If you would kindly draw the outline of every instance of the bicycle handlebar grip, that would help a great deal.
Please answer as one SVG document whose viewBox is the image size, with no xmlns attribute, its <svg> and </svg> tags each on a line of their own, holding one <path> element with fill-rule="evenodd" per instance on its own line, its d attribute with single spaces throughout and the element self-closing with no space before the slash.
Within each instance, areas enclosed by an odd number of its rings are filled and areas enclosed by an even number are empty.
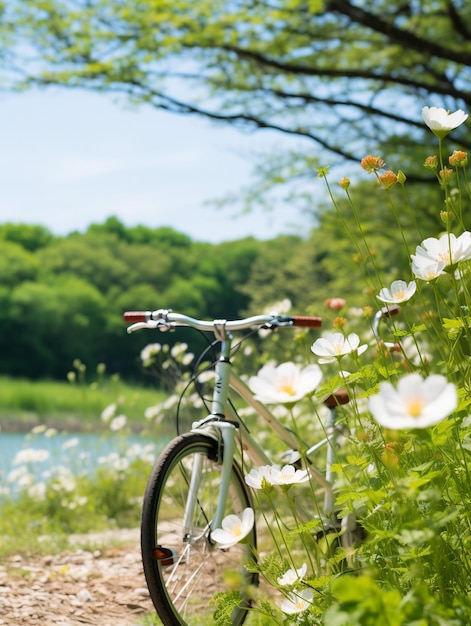
<svg viewBox="0 0 471 626">
<path fill-rule="evenodd" d="M 322 325 L 322 320 L 320 317 L 306 316 L 292 316 L 293 325 L 306 328 L 320 328 Z"/>
<path fill-rule="evenodd" d="M 144 322 L 148 321 L 150 317 L 150 312 L 146 311 L 128 311 L 123 314 L 124 320 L 129 323 Z"/>
</svg>

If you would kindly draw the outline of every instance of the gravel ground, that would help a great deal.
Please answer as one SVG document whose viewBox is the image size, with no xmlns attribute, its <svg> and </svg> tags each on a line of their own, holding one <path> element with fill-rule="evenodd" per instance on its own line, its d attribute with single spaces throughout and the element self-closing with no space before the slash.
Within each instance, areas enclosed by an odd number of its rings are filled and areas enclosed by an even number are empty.
<svg viewBox="0 0 471 626">
<path fill-rule="evenodd" d="M 78 626 L 92 624 L 98 626 L 132 626 L 143 623 L 144 615 L 154 612 L 145 583 L 141 562 L 139 540 L 139 530 L 87 537 L 88 545 L 101 546 L 93 551 L 73 548 L 69 551 L 56 555 L 27 558 L 18 555 L 9 557 L 0 562 L 0 624 L 7 626 Z M 111 547 L 117 540 L 119 547 Z"/>
</svg>

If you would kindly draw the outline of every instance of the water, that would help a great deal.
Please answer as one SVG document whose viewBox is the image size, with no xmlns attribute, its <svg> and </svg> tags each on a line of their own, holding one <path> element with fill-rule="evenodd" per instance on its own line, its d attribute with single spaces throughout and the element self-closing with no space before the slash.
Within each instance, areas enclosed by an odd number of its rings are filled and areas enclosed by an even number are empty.
<svg viewBox="0 0 471 626">
<path fill-rule="evenodd" d="M 89 433 L 55 433 L 48 431 L 39 434 L 0 432 L 0 481 L 18 466 L 27 464 L 32 471 L 44 474 L 52 471 L 54 467 L 65 466 L 75 474 L 84 473 L 93 473 L 96 468 L 103 464 L 114 462 L 119 458 L 133 458 L 145 456 L 150 462 L 154 459 L 169 439 L 156 439 L 143 436 L 109 432 L 105 434 Z"/>
</svg>

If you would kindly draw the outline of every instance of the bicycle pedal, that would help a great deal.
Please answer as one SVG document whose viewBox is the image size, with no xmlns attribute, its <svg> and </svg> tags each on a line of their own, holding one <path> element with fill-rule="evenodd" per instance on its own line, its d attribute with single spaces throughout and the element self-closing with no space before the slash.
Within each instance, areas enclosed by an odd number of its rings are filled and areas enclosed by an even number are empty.
<svg viewBox="0 0 471 626">
<path fill-rule="evenodd" d="M 159 561 L 160 565 L 163 567 L 174 565 L 177 559 L 177 552 L 171 548 L 167 548 L 162 546 L 157 546 L 153 551 L 153 555 L 156 560 Z"/>
</svg>

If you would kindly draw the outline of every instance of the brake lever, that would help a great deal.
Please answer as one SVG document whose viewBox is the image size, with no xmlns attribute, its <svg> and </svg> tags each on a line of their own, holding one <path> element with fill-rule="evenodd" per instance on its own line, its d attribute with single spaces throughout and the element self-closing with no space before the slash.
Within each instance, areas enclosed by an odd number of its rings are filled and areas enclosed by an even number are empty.
<svg viewBox="0 0 471 626">
<path fill-rule="evenodd" d="M 156 320 L 149 320 L 145 322 L 138 322 L 131 325 L 127 328 L 127 333 L 130 334 L 135 331 L 146 328 L 147 329 L 154 329 L 159 328 L 160 332 L 164 332 L 169 330 L 173 330 L 173 324 L 166 321 L 162 319 Z"/>
</svg>

